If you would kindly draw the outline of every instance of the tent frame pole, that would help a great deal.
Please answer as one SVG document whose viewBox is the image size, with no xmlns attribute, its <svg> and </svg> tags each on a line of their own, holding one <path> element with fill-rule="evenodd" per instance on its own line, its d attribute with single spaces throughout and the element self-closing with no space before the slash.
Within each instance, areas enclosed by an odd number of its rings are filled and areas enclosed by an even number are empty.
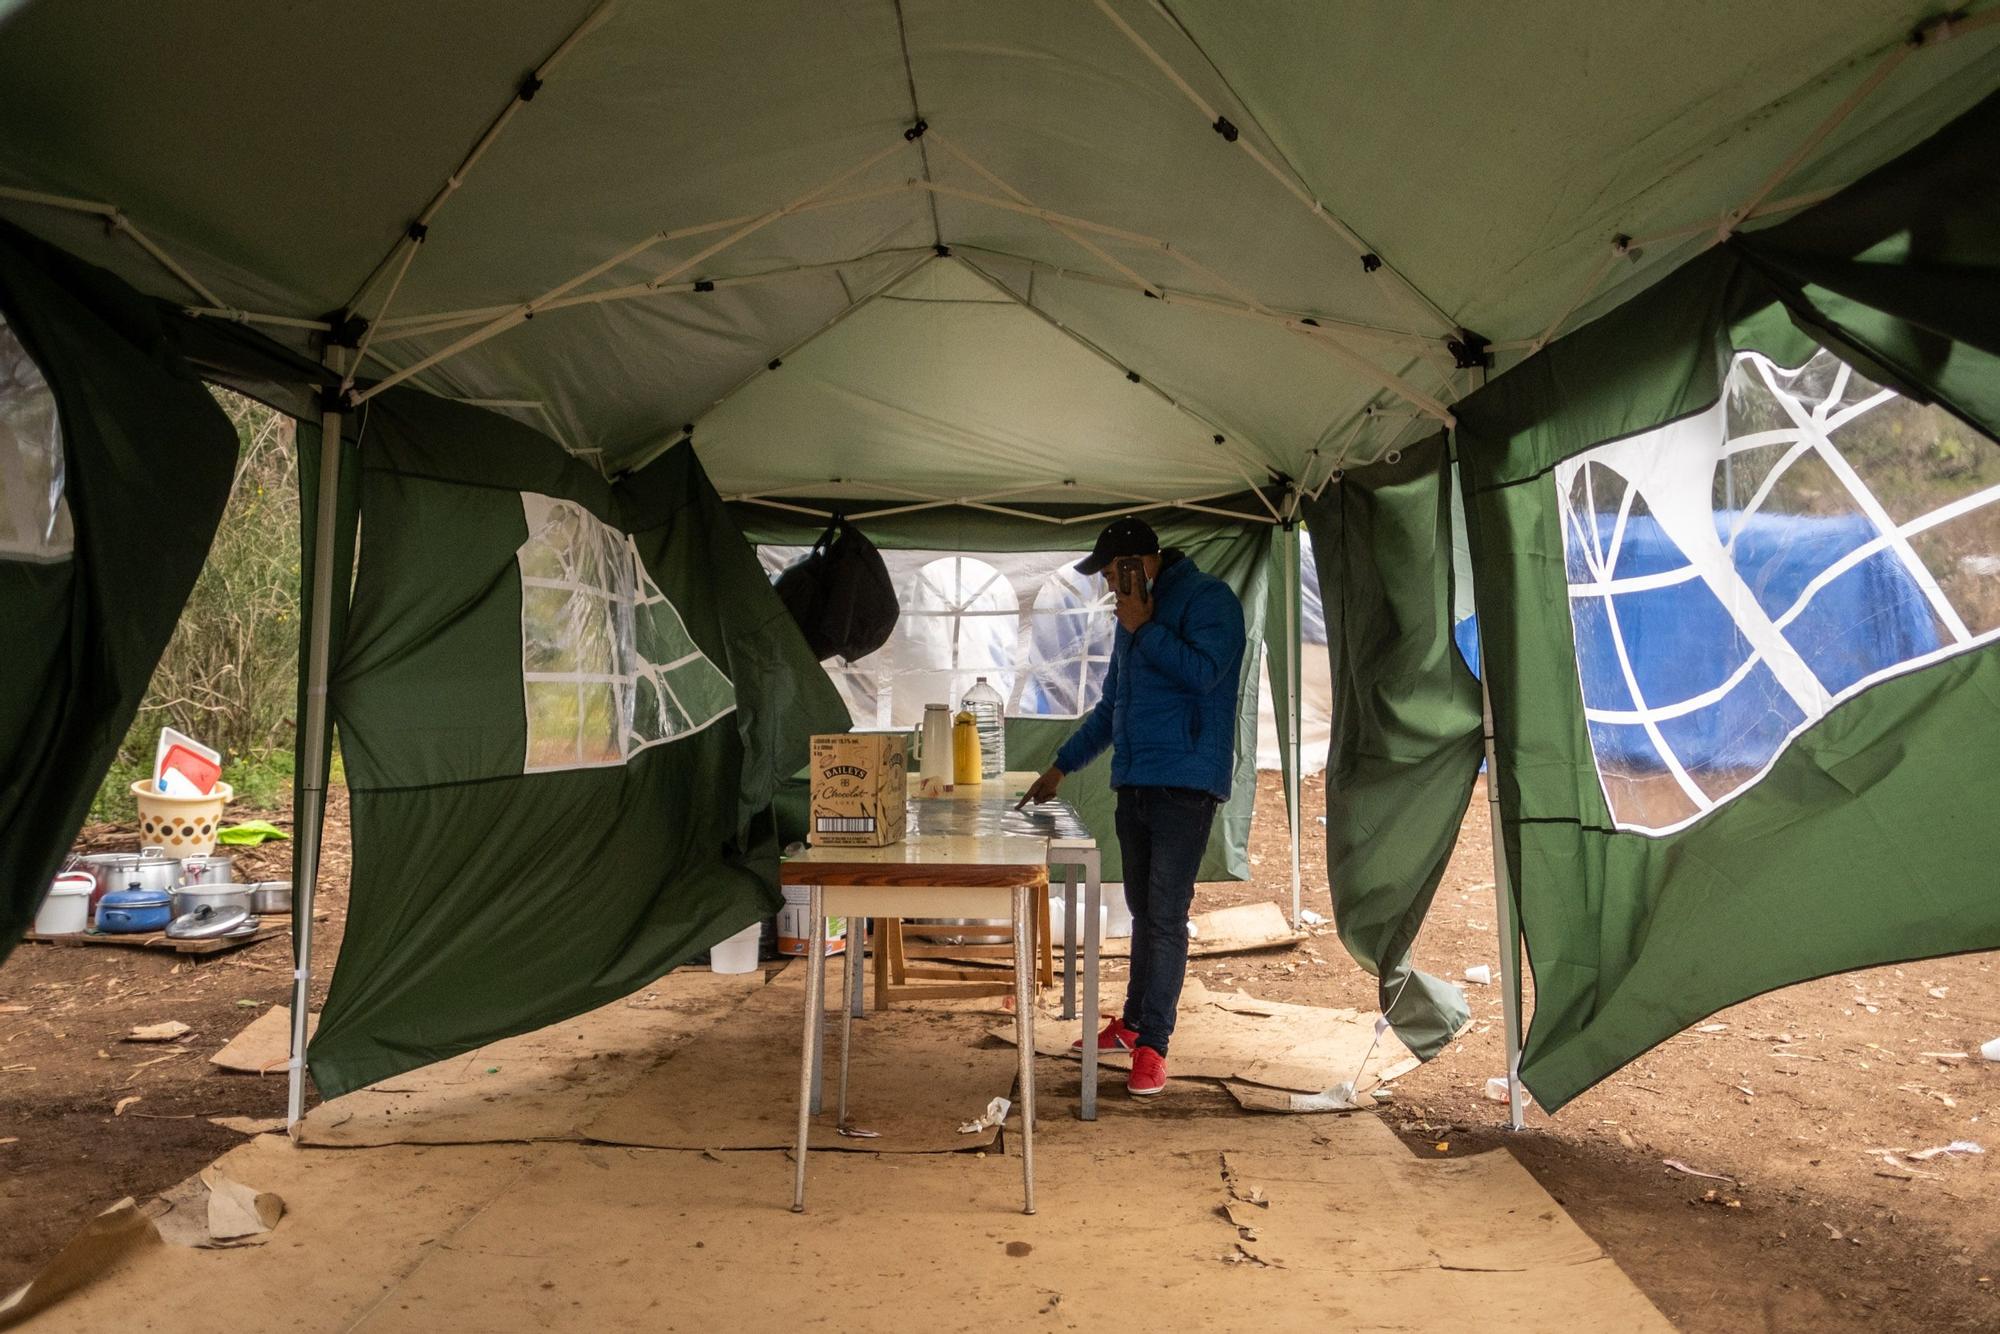
<svg viewBox="0 0 2000 1334">
<path fill-rule="evenodd" d="M 1303 734 L 1300 679 L 1302 652 L 1301 638 L 1302 552 L 1297 514 L 1298 494 L 1295 489 L 1288 500 L 1282 538 L 1286 561 L 1285 646 L 1287 657 L 1287 736 L 1289 759 L 1286 774 L 1290 852 L 1291 920 L 1294 930 L 1302 929 L 1301 848 L 1301 787 Z"/>
<path fill-rule="evenodd" d="M 1524 1092 L 1518 1075 L 1522 1048 L 1522 1010 L 1521 939 L 1503 834 L 1497 779 L 1498 771 L 1493 709 L 1487 679 L 1490 669 L 1482 637 L 1481 685 L 1486 776 L 1495 882 L 1496 914 L 1501 974 L 1508 1099 L 1508 1129 L 1524 1130 Z"/>
<path fill-rule="evenodd" d="M 314 916 L 326 797 L 327 737 L 327 687 L 329 676 L 332 608 L 336 591 L 335 550 L 337 546 L 343 417 L 340 397 L 328 395 L 321 418 L 320 464 L 314 528 L 314 566 L 306 657 L 307 687 L 299 750 L 304 778 L 299 791 L 304 806 L 295 816 L 296 860 L 293 929 L 295 952 L 291 1008 L 291 1034 L 286 1124 L 293 1131 L 303 1113 Z M 344 372 L 344 349 L 328 347 L 324 361 L 337 384 Z"/>
</svg>

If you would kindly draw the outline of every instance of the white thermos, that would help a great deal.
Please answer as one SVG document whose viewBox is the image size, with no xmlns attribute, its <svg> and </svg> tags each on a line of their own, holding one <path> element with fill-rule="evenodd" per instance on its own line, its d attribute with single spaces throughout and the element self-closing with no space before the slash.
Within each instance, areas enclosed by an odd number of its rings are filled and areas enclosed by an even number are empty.
<svg viewBox="0 0 2000 1334">
<path fill-rule="evenodd" d="M 946 704 L 927 704 L 920 733 L 919 788 L 920 793 L 947 791 L 953 787 L 952 715 Z"/>
</svg>

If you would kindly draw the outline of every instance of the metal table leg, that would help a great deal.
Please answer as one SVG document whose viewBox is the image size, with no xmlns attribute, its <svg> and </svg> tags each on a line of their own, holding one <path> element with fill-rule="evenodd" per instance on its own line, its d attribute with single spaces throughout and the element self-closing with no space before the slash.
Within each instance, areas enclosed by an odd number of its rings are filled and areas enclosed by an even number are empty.
<svg viewBox="0 0 2000 1334">
<path fill-rule="evenodd" d="M 1075 1019 L 1078 901 L 1076 867 L 1073 863 L 1065 866 L 1063 872 L 1064 934 L 1064 972 L 1062 1018 L 1066 1021 Z"/>
<path fill-rule="evenodd" d="M 858 982 L 859 970 L 855 967 L 853 958 L 843 959 L 843 1003 L 841 1009 L 841 1032 L 837 1111 L 837 1126 L 847 1125 L 848 1088 L 853 1021 L 860 998 Z M 859 951 L 855 950 L 850 926 L 849 956 L 858 955 Z"/>
<path fill-rule="evenodd" d="M 864 1000 L 865 947 L 868 919 L 849 917 L 846 922 L 846 960 L 850 987 L 848 1007 L 852 1017 L 862 1017 Z"/>
<path fill-rule="evenodd" d="M 1101 858 L 1098 849 L 1092 848 L 1084 856 L 1085 889 L 1083 910 L 1085 919 L 1084 936 L 1084 1011 L 1085 1015 L 1080 1117 L 1091 1122 L 1097 1118 L 1098 1056 L 1095 1038 L 1100 1006 L 1099 991 L 1100 924 L 1102 913 Z"/>
<path fill-rule="evenodd" d="M 1035 1112 L 1034 1067 L 1034 1010 L 1036 1005 L 1033 983 L 1035 959 L 1032 937 L 1035 909 L 1032 896 L 1042 891 L 1041 887 L 1017 887 L 1014 896 L 1015 978 L 1015 1000 L 1019 1062 L 1020 1116 L 1024 1186 L 1024 1214 L 1036 1213 L 1034 1194 L 1034 1134 Z"/>
<path fill-rule="evenodd" d="M 826 976 L 827 924 L 823 909 L 823 896 L 820 887 L 814 885 L 810 909 L 809 934 L 806 961 L 809 994 L 813 997 L 812 1012 L 814 1016 L 811 1049 L 811 1112 L 816 1115 L 823 1111 Z"/>
<path fill-rule="evenodd" d="M 811 886 L 808 912 L 808 960 L 802 1041 L 793 1212 L 804 1212 L 807 1157 L 812 1115 L 817 1103 L 817 1064 L 823 973 L 811 966 L 814 955 L 823 956 L 824 924 L 820 886 Z"/>
</svg>

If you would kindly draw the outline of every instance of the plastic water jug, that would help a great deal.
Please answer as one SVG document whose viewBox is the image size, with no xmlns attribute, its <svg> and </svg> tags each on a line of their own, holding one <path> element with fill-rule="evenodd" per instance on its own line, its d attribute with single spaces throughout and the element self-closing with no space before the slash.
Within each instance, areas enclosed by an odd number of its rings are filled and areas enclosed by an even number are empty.
<svg viewBox="0 0 2000 1334">
<path fill-rule="evenodd" d="M 962 708 L 973 715 L 979 735 L 982 780 L 998 780 L 1006 772 L 1004 726 L 1004 700 L 982 675 L 976 679 L 975 686 L 965 695 Z"/>
</svg>

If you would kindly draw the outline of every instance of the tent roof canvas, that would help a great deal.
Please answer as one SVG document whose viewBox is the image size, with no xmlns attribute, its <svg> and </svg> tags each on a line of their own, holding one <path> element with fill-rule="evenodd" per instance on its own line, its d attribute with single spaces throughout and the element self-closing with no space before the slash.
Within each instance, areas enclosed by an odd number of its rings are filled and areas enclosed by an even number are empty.
<svg viewBox="0 0 2000 1334">
<path fill-rule="evenodd" d="M 0 117 L 35 130 L 0 143 L 0 213 L 155 292 L 259 325 L 301 347 L 328 314 L 352 310 L 370 322 L 360 379 L 391 377 L 517 415 L 613 472 L 638 465 L 693 432 L 704 462 L 729 490 L 760 494 L 835 475 L 885 498 L 934 471 L 946 490 L 1123 478 L 1136 493 L 1184 497 L 1278 474 L 1310 483 L 1423 435 L 1487 372 L 1459 366 L 1449 343 L 1467 329 L 1489 341 L 1500 368 L 1667 272 L 1749 211 L 1793 208 L 1893 157 L 2000 83 L 2000 34 L 1990 2 L 1941 24 L 1934 4 L 1855 0 L 1661 5 L 1611 18 L 1584 0 L 1528 7 L 1233 5 L 1214 0 L 890 0 L 864 5 L 682 5 L 564 0 L 494 12 L 470 0 L 299 7 L 160 0 L 105 25 L 76 7 L 32 0 L 0 7 Z M 912 284 L 969 286 L 975 272 L 995 295 L 915 313 Z"/>
</svg>

